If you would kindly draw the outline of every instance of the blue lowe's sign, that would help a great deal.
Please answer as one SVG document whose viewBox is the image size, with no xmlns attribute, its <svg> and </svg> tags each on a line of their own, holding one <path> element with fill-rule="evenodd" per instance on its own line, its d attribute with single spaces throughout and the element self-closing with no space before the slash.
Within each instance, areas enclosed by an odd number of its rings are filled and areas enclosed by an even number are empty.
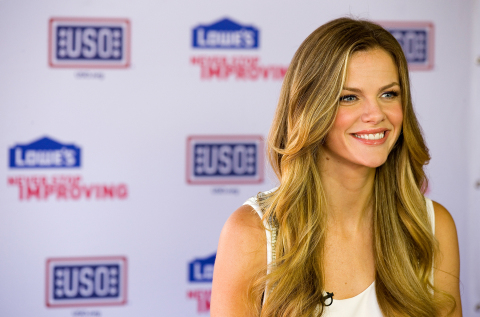
<svg viewBox="0 0 480 317">
<path fill-rule="evenodd" d="M 187 182 L 194 184 L 236 184 L 259 183 L 263 181 L 263 161 L 262 140 L 260 136 L 191 136 L 187 142 Z"/>
<path fill-rule="evenodd" d="M 120 305 L 126 303 L 126 258 L 122 257 L 107 257 L 105 258 L 73 258 L 51 259 L 47 260 L 47 306 L 52 307 L 79 306 Z"/>
<path fill-rule="evenodd" d="M 9 149 L 9 168 L 75 168 L 81 166 L 81 152 L 80 148 L 73 144 L 63 144 L 48 137 L 44 137 L 29 144 L 19 144 L 14 146 Z"/>
<path fill-rule="evenodd" d="M 189 282 L 207 282 L 211 283 L 213 278 L 214 265 L 216 257 L 216 253 L 211 256 L 206 258 L 200 259 L 195 259 L 189 263 Z"/>
<path fill-rule="evenodd" d="M 50 35 L 49 51 L 50 66 L 55 67 L 93 67 L 109 67 L 116 68 L 129 66 L 129 44 L 130 24 L 128 20 L 124 19 L 100 19 L 78 18 L 52 18 L 50 21 Z"/>
<path fill-rule="evenodd" d="M 380 24 L 391 33 L 397 40 L 402 47 L 409 66 L 409 70 L 428 70 L 433 68 L 434 60 L 434 27 L 432 23 L 426 22 L 385 22 Z"/>
<path fill-rule="evenodd" d="M 259 46 L 259 32 L 257 28 L 253 26 L 242 25 L 226 18 L 209 25 L 199 25 L 193 29 L 192 38 L 193 43 L 192 44 L 194 48 L 219 49 L 257 49 Z"/>
</svg>

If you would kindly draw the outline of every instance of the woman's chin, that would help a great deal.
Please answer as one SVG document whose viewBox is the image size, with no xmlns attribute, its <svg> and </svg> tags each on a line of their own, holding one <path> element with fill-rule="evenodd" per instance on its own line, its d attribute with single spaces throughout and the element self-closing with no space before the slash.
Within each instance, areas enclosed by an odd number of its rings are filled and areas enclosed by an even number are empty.
<svg viewBox="0 0 480 317">
<path fill-rule="evenodd" d="M 388 157 L 383 158 L 367 159 L 358 165 L 363 165 L 363 166 L 371 168 L 375 168 L 379 167 L 385 163 L 387 158 Z"/>
</svg>

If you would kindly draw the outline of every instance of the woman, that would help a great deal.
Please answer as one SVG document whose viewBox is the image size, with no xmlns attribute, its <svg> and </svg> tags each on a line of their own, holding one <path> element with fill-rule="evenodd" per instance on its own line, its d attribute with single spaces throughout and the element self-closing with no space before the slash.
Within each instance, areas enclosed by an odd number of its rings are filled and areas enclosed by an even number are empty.
<svg viewBox="0 0 480 317">
<path fill-rule="evenodd" d="M 391 34 L 379 26 L 370 22 L 341 18 L 321 26 L 306 39 L 295 54 L 284 81 L 276 114 L 269 137 L 269 154 L 270 162 L 280 181 L 279 187 L 249 200 L 229 217 L 221 234 L 215 266 L 212 293 L 211 316 L 416 316 L 462 316 L 459 287 L 459 258 L 457 236 L 453 220 L 445 208 L 423 196 L 428 183 L 422 167 L 429 162 L 429 154 L 412 107 L 407 66 L 401 47 Z"/>
</svg>

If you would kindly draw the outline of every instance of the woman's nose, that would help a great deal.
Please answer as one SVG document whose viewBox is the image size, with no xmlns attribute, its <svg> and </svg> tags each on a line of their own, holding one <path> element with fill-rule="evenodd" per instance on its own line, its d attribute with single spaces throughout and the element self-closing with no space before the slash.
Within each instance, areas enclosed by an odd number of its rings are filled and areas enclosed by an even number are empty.
<svg viewBox="0 0 480 317">
<path fill-rule="evenodd" d="M 363 109 L 363 113 L 361 118 L 363 122 L 374 124 L 377 124 L 381 122 L 385 119 L 385 113 L 383 112 L 382 107 L 378 100 L 374 99 L 376 100 L 366 100 Z"/>
</svg>

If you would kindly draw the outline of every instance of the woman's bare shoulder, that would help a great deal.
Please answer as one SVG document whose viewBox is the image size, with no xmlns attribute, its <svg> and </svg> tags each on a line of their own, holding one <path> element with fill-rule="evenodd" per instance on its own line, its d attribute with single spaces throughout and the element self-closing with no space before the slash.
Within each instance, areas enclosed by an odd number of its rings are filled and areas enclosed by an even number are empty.
<svg viewBox="0 0 480 317">
<path fill-rule="evenodd" d="M 435 215 L 435 236 L 439 243 L 441 262 L 442 263 L 446 261 L 449 262 L 449 259 L 455 259 L 458 254 L 458 240 L 456 226 L 453 218 L 448 210 L 442 205 L 434 201 L 433 202 L 434 209 Z M 456 266 L 454 262 L 450 263 L 453 265 L 452 269 Z"/>
<path fill-rule="evenodd" d="M 434 207 L 436 223 L 439 221 L 439 224 L 442 225 L 449 227 L 453 226 L 454 227 L 455 226 L 453 218 L 450 213 L 444 206 L 437 202 L 432 200 L 433 205 Z"/>
<path fill-rule="evenodd" d="M 456 308 L 454 314 L 451 316 L 462 316 L 459 282 L 460 274 L 460 267 L 459 250 L 457 232 L 454 220 L 449 211 L 443 206 L 433 200 L 433 204 L 435 213 L 435 234 L 439 247 L 439 253 L 435 259 L 435 276 L 434 283 L 435 287 L 452 295 L 456 301 Z"/>
<path fill-rule="evenodd" d="M 439 243 L 440 253 L 441 258 L 442 262 L 448 258 L 455 258 L 455 256 L 458 252 L 458 241 L 456 227 L 453 218 L 448 210 L 442 205 L 434 201 L 433 202 L 434 209 L 435 215 L 435 236 Z"/>
<path fill-rule="evenodd" d="M 253 208 L 252 206 L 248 205 L 243 205 L 235 211 L 231 215 L 226 222 L 224 227 L 222 230 L 222 235 L 228 235 L 232 229 L 235 233 L 246 234 L 249 236 L 252 235 L 258 235 L 261 233 L 265 236 L 265 229 L 262 223 L 262 219 L 260 217 Z"/>
<path fill-rule="evenodd" d="M 243 205 L 234 212 L 227 220 L 221 232 L 217 254 L 217 258 L 223 255 L 231 257 L 233 259 L 241 256 L 241 258 L 250 257 L 256 255 L 265 255 L 266 260 L 266 236 L 264 227 L 261 219 L 252 207 L 248 205 Z"/>
<path fill-rule="evenodd" d="M 214 273 L 212 289 L 211 310 L 211 316 L 249 316 L 253 314 L 246 307 L 248 289 L 252 281 L 257 275 L 266 265 L 267 260 L 266 249 L 266 238 L 265 229 L 259 216 L 251 206 L 245 205 L 237 209 L 229 218 L 226 222 L 221 232 L 214 269 Z"/>
</svg>

